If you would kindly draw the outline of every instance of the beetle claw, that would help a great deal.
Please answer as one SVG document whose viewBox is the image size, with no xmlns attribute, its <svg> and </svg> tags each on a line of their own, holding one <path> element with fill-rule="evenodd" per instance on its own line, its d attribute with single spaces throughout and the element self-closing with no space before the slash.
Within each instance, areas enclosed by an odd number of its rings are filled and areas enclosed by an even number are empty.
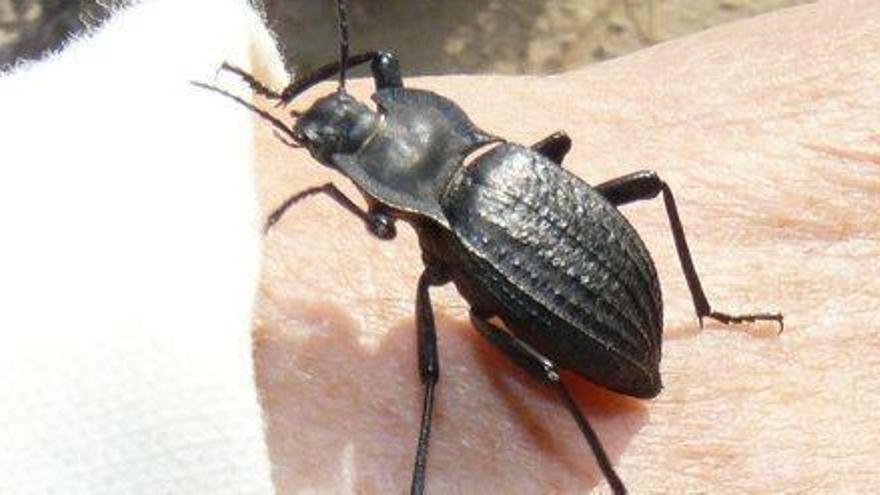
<svg viewBox="0 0 880 495">
<path fill-rule="evenodd" d="M 782 333 L 784 329 L 784 316 L 780 313 L 758 313 L 738 315 L 732 315 L 725 313 L 712 311 L 706 316 L 726 325 L 744 323 L 752 323 L 760 321 L 776 321 L 780 327 L 778 334 Z M 700 318 L 701 329 L 702 327 L 702 315 Z"/>
</svg>

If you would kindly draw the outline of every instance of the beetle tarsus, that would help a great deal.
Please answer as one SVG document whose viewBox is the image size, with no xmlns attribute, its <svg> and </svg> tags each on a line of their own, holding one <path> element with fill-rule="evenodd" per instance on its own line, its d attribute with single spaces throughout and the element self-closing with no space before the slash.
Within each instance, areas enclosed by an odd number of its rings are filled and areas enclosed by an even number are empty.
<svg viewBox="0 0 880 495">
<path fill-rule="evenodd" d="M 417 447 L 410 493 L 412 495 L 422 495 L 425 489 L 428 446 L 430 436 L 431 420 L 431 415 L 433 408 L 434 389 L 436 384 L 435 380 L 429 380 L 425 382 L 425 393 L 423 401 L 422 412 L 419 440 Z"/>
<path fill-rule="evenodd" d="M 778 333 L 782 333 L 784 329 L 784 316 L 780 313 L 761 313 L 734 315 L 721 312 L 712 311 L 706 316 L 726 325 L 730 324 L 749 323 L 753 323 L 759 321 L 776 321 L 780 327 Z"/>
<path fill-rule="evenodd" d="M 223 62 L 220 69 L 233 73 L 243 80 L 254 92 L 269 99 L 277 100 L 281 97 L 279 93 L 267 87 L 250 74 L 242 69 L 227 62 Z"/>
</svg>

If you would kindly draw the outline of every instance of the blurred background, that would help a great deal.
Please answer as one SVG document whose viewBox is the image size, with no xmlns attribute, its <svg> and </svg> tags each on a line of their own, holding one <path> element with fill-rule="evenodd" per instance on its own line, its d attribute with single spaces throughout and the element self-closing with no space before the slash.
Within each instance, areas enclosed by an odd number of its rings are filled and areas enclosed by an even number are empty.
<svg viewBox="0 0 880 495">
<path fill-rule="evenodd" d="M 353 51 L 382 48 L 396 51 L 407 75 L 475 73 L 540 74 L 553 73 L 615 57 L 652 44 L 705 29 L 711 26 L 799 4 L 810 3 L 815 0 L 350 0 Z M 0 68 L 21 59 L 35 59 L 48 50 L 56 48 L 74 33 L 99 27 L 113 7 L 130 3 L 134 0 L 0 0 Z M 336 57 L 337 43 L 335 4 L 332 0 L 261 0 L 268 14 L 269 24 L 279 35 L 285 49 L 289 69 L 306 70 Z M 201 22 L 210 22 L 211 14 L 207 12 Z"/>
</svg>

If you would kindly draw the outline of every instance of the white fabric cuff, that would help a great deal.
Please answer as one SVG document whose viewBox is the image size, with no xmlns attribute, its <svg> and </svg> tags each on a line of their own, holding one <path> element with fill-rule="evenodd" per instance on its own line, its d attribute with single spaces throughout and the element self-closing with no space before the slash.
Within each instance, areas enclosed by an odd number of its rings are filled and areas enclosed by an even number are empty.
<svg viewBox="0 0 880 495">
<path fill-rule="evenodd" d="M 212 82 L 223 60 L 283 78 L 282 62 L 260 15 L 244 0 L 156 0 L 117 13 L 96 33 L 76 40 L 39 63 L 20 66 L 0 78 L 0 333 L 0 493 L 110 493 L 237 494 L 274 492 L 253 375 L 250 328 L 260 263 L 259 215 L 255 190 L 252 116 L 214 94 L 190 85 L 189 80 Z"/>
</svg>

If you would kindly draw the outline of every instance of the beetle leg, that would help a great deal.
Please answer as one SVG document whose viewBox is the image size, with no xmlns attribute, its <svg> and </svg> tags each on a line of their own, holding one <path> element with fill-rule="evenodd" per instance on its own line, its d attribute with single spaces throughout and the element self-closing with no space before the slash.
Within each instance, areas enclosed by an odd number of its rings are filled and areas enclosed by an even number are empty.
<svg viewBox="0 0 880 495">
<path fill-rule="evenodd" d="M 277 92 L 267 87 L 250 74 L 242 69 L 227 62 L 223 62 L 219 70 L 225 70 L 237 75 L 240 78 L 256 93 L 270 99 L 280 99 L 281 95 Z"/>
<path fill-rule="evenodd" d="M 429 439 L 433 406 L 434 389 L 439 377 L 439 359 L 437 349 L 436 329 L 429 291 L 430 286 L 443 285 L 449 281 L 449 277 L 430 269 L 426 269 L 419 278 L 416 299 L 416 312 L 417 338 L 420 377 L 425 386 L 425 393 L 423 401 L 421 423 L 416 455 L 414 464 L 411 488 L 411 495 L 421 495 L 424 491 Z"/>
<path fill-rule="evenodd" d="M 328 195 L 344 208 L 362 220 L 371 234 L 383 240 L 393 239 L 397 233 L 392 218 L 382 211 L 364 211 L 346 196 L 331 182 L 326 184 L 305 189 L 291 196 L 269 215 L 264 226 L 264 233 L 268 232 L 280 219 L 286 212 L 290 208 L 301 200 L 313 195 L 323 193 Z"/>
<path fill-rule="evenodd" d="M 662 192 L 665 206 L 678 256 L 702 328 L 704 317 L 712 318 L 724 324 L 763 321 L 775 321 L 779 323 L 781 332 L 784 327 L 783 315 L 779 313 L 759 313 L 736 315 L 713 311 L 704 292 L 693 262 L 672 191 L 665 182 L 660 179 L 654 171 L 645 170 L 632 173 L 597 185 L 595 189 L 612 204 L 618 206 L 639 200 L 652 199 Z"/>
<path fill-rule="evenodd" d="M 623 205 L 634 201 L 652 199 L 660 193 L 665 185 L 659 178 L 655 172 L 650 170 L 642 170 L 609 180 L 598 185 L 593 188 L 615 206 Z M 677 210 L 674 217 L 678 219 Z"/>
<path fill-rule="evenodd" d="M 400 71 L 399 62 L 395 55 L 390 52 L 379 51 L 372 61 L 371 66 L 371 71 L 373 76 L 376 89 L 382 89 L 392 87 L 403 87 L 402 77 Z"/>
<path fill-rule="evenodd" d="M 371 69 L 375 83 L 377 89 L 392 87 L 402 87 L 403 85 L 397 58 L 389 52 L 375 52 L 371 51 L 350 56 L 346 60 L 346 68 L 351 68 L 371 61 Z M 286 104 L 313 86 L 338 74 L 341 68 L 340 61 L 335 60 L 297 78 L 279 94 L 279 105 Z"/>
<path fill-rule="evenodd" d="M 565 131 L 558 131 L 530 146 L 533 150 L 548 158 L 555 163 L 561 165 L 564 158 L 570 150 L 572 145 L 572 141 Z"/>
<path fill-rule="evenodd" d="M 298 77 L 281 92 L 279 105 L 288 103 L 297 96 L 313 86 L 338 74 L 341 66 L 339 59 L 319 67 L 310 72 Z M 366 52 L 350 56 L 346 60 L 346 67 L 351 68 L 372 60 L 377 56 L 377 52 Z"/>
<path fill-rule="evenodd" d="M 596 459 L 601 471 L 608 482 L 614 494 L 618 495 L 628 493 L 622 481 L 616 473 L 597 435 L 572 398 L 567 388 L 562 381 L 554 363 L 524 342 L 490 322 L 487 316 L 471 309 L 470 317 L 473 324 L 480 333 L 491 343 L 497 347 L 512 361 L 544 384 L 555 387 L 566 407 L 577 423 Z"/>
</svg>

